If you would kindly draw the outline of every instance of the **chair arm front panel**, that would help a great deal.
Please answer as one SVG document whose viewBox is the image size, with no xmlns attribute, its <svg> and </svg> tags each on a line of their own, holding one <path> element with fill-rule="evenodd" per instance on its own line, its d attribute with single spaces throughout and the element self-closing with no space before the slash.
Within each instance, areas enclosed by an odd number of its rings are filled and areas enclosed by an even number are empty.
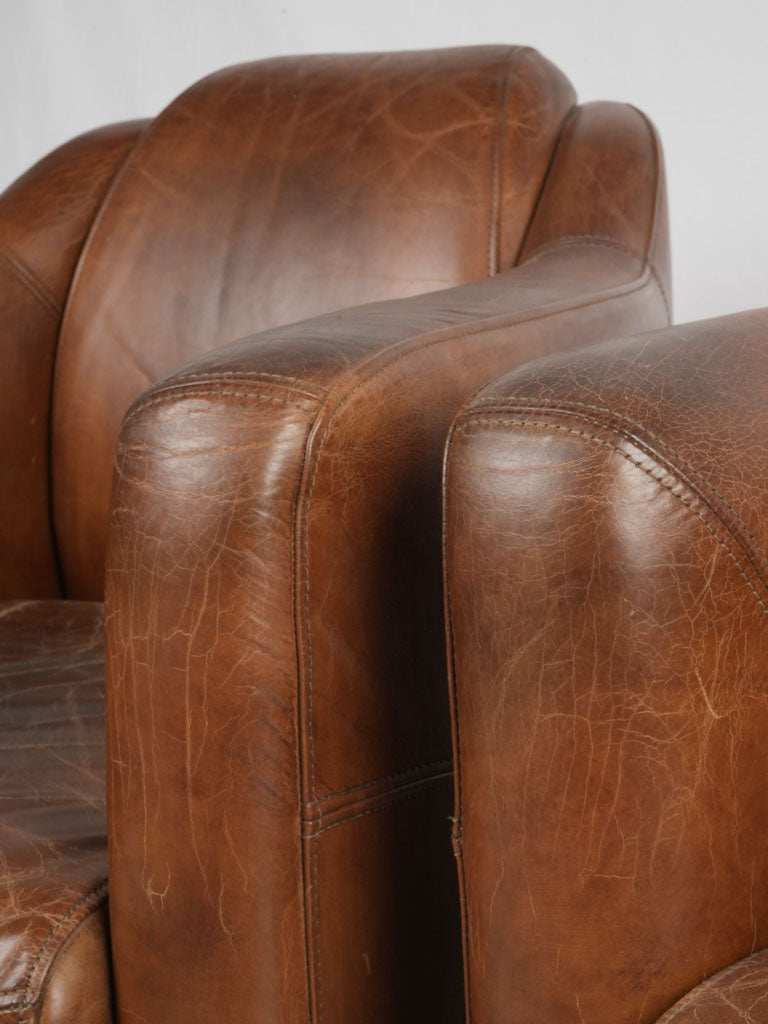
<svg viewBox="0 0 768 1024">
<path fill-rule="evenodd" d="M 768 629 L 768 489 L 764 484 L 768 441 L 768 314 L 758 312 L 664 331 L 543 360 L 492 383 L 466 409 L 454 430 L 446 472 L 446 589 L 452 634 L 454 740 L 458 771 L 455 839 L 464 899 L 470 1021 L 651 1022 L 698 982 L 768 943 L 768 845 L 765 840 Z"/>
</svg>

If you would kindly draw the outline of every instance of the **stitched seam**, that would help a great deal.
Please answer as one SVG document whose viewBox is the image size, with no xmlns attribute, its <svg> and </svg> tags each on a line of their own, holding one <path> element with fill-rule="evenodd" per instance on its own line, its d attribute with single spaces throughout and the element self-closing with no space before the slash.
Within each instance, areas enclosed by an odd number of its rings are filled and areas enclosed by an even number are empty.
<svg viewBox="0 0 768 1024">
<path fill-rule="evenodd" d="M 667 1021 L 673 1020 L 685 1009 L 698 999 L 701 993 L 713 990 L 717 991 L 720 982 L 745 966 L 749 961 L 759 957 L 766 952 L 762 950 L 749 957 L 738 961 L 704 980 L 685 996 L 668 1011 Z"/>
<path fill-rule="evenodd" d="M 73 905 L 69 909 L 49 931 L 45 937 L 39 949 L 20 986 L 16 988 L 0 992 L 1 996 L 12 995 L 20 992 L 24 994 L 16 1007 L 26 1011 L 34 1003 L 35 997 L 32 993 L 32 979 L 38 965 L 45 954 L 51 942 L 82 906 L 92 899 L 105 893 L 109 883 L 105 880 L 90 890 Z M 98 908 L 102 901 L 98 900 L 83 919 Z M 27 1012 L 22 1012 L 19 1024 L 23 1024 Z"/>
<path fill-rule="evenodd" d="M 519 51 L 517 47 L 511 47 L 504 65 L 503 73 L 498 82 L 494 119 L 493 143 L 491 157 L 491 174 L 489 198 L 489 214 L 487 268 L 489 277 L 498 273 L 500 261 L 500 227 L 502 199 L 504 152 L 506 144 L 508 109 L 513 78 L 511 72 L 512 68 L 517 62 Z"/>
<path fill-rule="evenodd" d="M 280 397 L 251 390 L 241 390 L 221 389 L 215 387 L 205 390 L 184 391 L 180 394 L 164 392 L 164 393 L 146 400 L 129 411 L 123 421 L 123 429 L 149 407 L 165 404 L 170 404 L 182 398 L 207 397 L 227 397 L 258 398 L 290 406 L 304 412 L 308 412 L 307 407 Z"/>
<path fill-rule="evenodd" d="M 426 781 L 415 790 L 399 796 L 377 806 L 339 820 L 329 823 L 314 831 L 307 839 L 314 839 L 318 836 L 340 825 L 348 823 L 381 811 L 396 805 L 416 798 L 440 786 L 452 781 L 452 773 L 446 773 L 442 775 Z"/>
<path fill-rule="evenodd" d="M 402 360 L 421 353 L 432 346 L 456 341 L 458 337 L 468 338 L 491 329 L 510 328 L 545 319 L 550 316 L 598 305 L 627 297 L 644 288 L 647 282 L 641 275 L 631 287 L 624 286 L 601 293 L 594 299 L 574 303 L 527 317 L 515 319 L 500 318 L 502 322 L 484 321 L 458 335 L 455 328 L 446 338 L 442 328 L 437 338 L 429 331 L 416 346 L 407 344 L 413 341 L 412 337 L 404 339 L 376 354 L 372 359 L 380 359 L 386 353 L 396 352 L 394 357 L 375 366 L 372 372 L 362 379 L 341 399 L 325 425 L 318 440 L 314 462 L 307 485 L 304 506 L 304 532 L 302 550 L 304 565 L 304 604 L 302 615 L 306 649 L 306 703 L 309 756 L 310 791 L 312 800 L 317 804 L 315 746 L 313 720 L 313 672 L 311 626 L 310 619 L 309 522 L 314 485 L 325 440 L 341 409 L 348 404 L 361 388 Z M 322 1024 L 322 1018 L 319 947 L 316 943 L 313 960 L 315 969 L 314 983 L 318 998 L 319 1024 Z M 318 924 L 315 920 L 313 931 L 317 942 Z M 316 872 L 313 872 L 313 886 L 317 886 Z M 317 914 L 317 893 L 315 892 L 315 914 Z"/>
<path fill-rule="evenodd" d="M 692 503 L 687 501 L 675 492 L 671 486 L 660 479 L 639 461 L 616 445 L 593 434 L 545 421 L 518 419 L 478 419 L 473 423 L 462 424 L 456 428 L 456 433 L 463 433 L 473 426 L 495 425 L 540 427 L 583 438 L 613 450 L 654 480 L 700 520 L 707 530 L 729 557 L 748 586 L 763 612 L 768 616 L 768 605 L 764 602 L 756 588 L 732 551 L 718 535 L 702 513 L 693 507 Z M 727 530 L 727 525 L 718 517 L 717 521 Z M 606 430 L 611 428 L 605 424 Z"/>
<path fill-rule="evenodd" d="M 6 245 L 0 241 L 0 255 L 13 273 L 17 280 L 58 320 L 61 315 L 61 306 L 54 295 L 42 279 Z"/>
<path fill-rule="evenodd" d="M 320 952 L 319 899 L 318 868 L 318 851 L 319 843 L 315 841 L 312 849 L 313 875 L 314 936 L 315 944 L 314 957 L 315 975 L 314 979 L 319 1022 L 323 1022 L 322 974 L 320 967 Z"/>
<path fill-rule="evenodd" d="M 724 507 L 733 517 L 754 547 L 757 554 L 768 563 L 768 558 L 758 542 L 739 515 L 717 488 L 706 482 L 692 465 L 670 445 L 651 430 L 629 417 L 605 407 L 569 400 L 560 407 L 543 403 L 539 400 L 513 397 L 513 403 L 535 405 L 538 409 L 561 413 L 567 416 L 569 408 L 587 410 L 604 414 L 621 421 L 636 429 L 677 460 L 683 468 L 687 470 L 695 481 L 700 484 L 703 490 L 707 490 L 721 501 Z M 500 404 L 497 399 L 480 399 L 476 405 Z M 602 421 L 589 417 L 582 417 L 599 426 L 607 426 Z"/>
<path fill-rule="evenodd" d="M 443 474 L 442 552 L 445 571 L 445 597 L 446 619 L 449 641 L 449 661 L 448 665 L 449 699 L 451 703 L 452 724 L 455 732 L 455 752 L 454 789 L 456 800 L 456 816 L 454 822 L 454 848 L 459 878 L 465 995 L 467 1024 L 472 1024 L 473 1017 L 470 975 L 470 951 L 468 923 L 466 872 L 463 851 L 463 803 L 461 737 L 455 655 L 455 637 L 447 553 L 447 513 L 448 495 L 446 470 Z M 450 466 L 450 455 L 456 432 L 455 425 L 449 435 L 445 452 L 445 467 Z"/>
<path fill-rule="evenodd" d="M 511 329 L 559 315 L 625 298 L 644 288 L 647 282 L 641 276 L 632 288 L 622 287 L 607 293 L 600 293 L 596 298 L 546 311 L 526 317 L 511 318 L 501 317 L 499 322 L 493 319 L 474 324 L 473 328 L 457 334 L 455 328 L 447 337 L 442 332 L 435 338 L 431 332 L 426 334 L 418 345 L 407 347 L 412 338 L 403 339 L 377 355 L 381 356 L 387 352 L 396 352 L 393 358 L 375 367 L 373 371 L 363 378 L 342 398 L 325 425 L 318 440 L 314 464 L 307 484 L 304 515 L 305 523 L 309 521 L 313 491 L 321 454 L 327 437 L 339 413 L 363 387 L 401 361 L 423 352 L 430 347 L 455 341 L 460 337 L 466 339 L 490 330 Z M 310 762 L 310 790 L 313 801 L 317 802 L 314 744 L 312 686 L 312 647 L 309 614 L 310 581 L 309 562 L 309 531 L 305 526 L 303 542 L 304 570 L 305 574 L 303 621 L 306 639 L 308 738 Z"/>
<path fill-rule="evenodd" d="M 200 371 L 202 372 L 176 376 L 162 385 L 163 390 L 184 386 L 188 384 L 197 382 L 215 384 L 221 379 L 233 379 L 238 380 L 270 383 L 274 382 L 289 391 L 294 391 L 307 397 L 317 399 L 323 394 L 327 392 L 327 388 L 317 387 L 310 382 L 288 376 L 258 371 Z M 311 388 L 315 390 L 306 390 Z"/>
<path fill-rule="evenodd" d="M 384 782 L 398 779 L 413 773 L 417 771 L 438 766 L 446 766 L 451 764 L 451 757 L 441 759 L 414 765 L 389 774 L 380 776 L 348 788 L 337 791 L 317 799 L 318 804 L 324 802 L 336 797 L 347 795 L 351 793 L 371 786 L 380 782 Z"/>
</svg>

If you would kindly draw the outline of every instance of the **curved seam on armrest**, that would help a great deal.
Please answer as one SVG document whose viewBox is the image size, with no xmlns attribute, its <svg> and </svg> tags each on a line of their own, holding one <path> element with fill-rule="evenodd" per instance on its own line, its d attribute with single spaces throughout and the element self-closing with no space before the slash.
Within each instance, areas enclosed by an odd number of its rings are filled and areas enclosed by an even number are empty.
<svg viewBox="0 0 768 1024">
<path fill-rule="evenodd" d="M 317 399 L 326 393 L 328 389 L 299 378 L 260 371 L 203 371 L 198 373 L 182 374 L 162 383 L 158 389 L 167 390 L 173 388 L 185 386 L 190 383 L 210 384 L 212 386 L 221 380 L 262 381 L 282 386 L 287 390 L 295 391 L 307 397 Z"/>
<path fill-rule="evenodd" d="M 478 415 L 456 426 L 455 434 L 464 433 L 473 426 L 491 426 L 496 425 L 537 427 L 552 431 L 556 431 L 585 439 L 613 450 L 666 490 L 681 504 L 700 520 L 710 534 L 726 553 L 744 580 L 765 615 L 768 616 L 768 606 L 732 550 L 718 535 L 705 516 L 644 465 L 616 444 L 588 432 L 543 420 L 526 419 L 521 417 L 487 418 Z M 738 542 L 727 525 L 706 502 L 705 496 L 697 494 L 730 537 Z M 586 420 L 604 428 L 616 433 L 609 424 L 602 424 L 597 421 Z M 665 470 L 675 476 L 675 468 L 670 464 Z M 625 435 L 617 434 L 632 443 L 636 443 L 632 438 Z M 666 468 L 656 462 L 659 469 Z M 766 582 L 757 574 L 764 586 Z M 546 409 L 538 411 L 546 413 Z"/>
<path fill-rule="evenodd" d="M 12 250 L 4 243 L 0 241 L 0 255 L 15 277 L 24 288 L 40 302 L 49 313 L 59 319 L 62 312 L 62 307 L 43 280 Z"/>
<path fill-rule="evenodd" d="M 32 991 L 32 980 L 37 967 L 49 947 L 51 942 L 73 917 L 79 909 L 86 905 L 90 900 L 94 901 L 92 905 L 86 908 L 86 912 L 81 919 L 77 920 L 74 927 L 77 927 L 102 905 L 106 896 L 109 881 L 104 880 L 83 895 L 79 900 L 72 904 L 65 914 L 51 928 L 43 940 L 34 959 L 29 967 L 21 984 L 13 989 L 0 991 L 0 995 L 5 996 L 19 994 L 23 996 L 15 1006 L 6 1008 L 6 1010 L 21 1009 L 22 1013 L 19 1024 L 23 1024 L 26 1012 L 34 1003 L 36 996 Z"/>
<path fill-rule="evenodd" d="M 514 405 L 524 405 L 529 404 L 539 410 L 573 416 L 573 410 L 583 410 L 602 414 L 625 423 L 638 431 L 637 439 L 641 442 L 644 435 L 671 455 L 685 469 L 690 473 L 693 480 L 703 491 L 709 490 L 722 504 L 725 509 L 734 519 L 754 548 L 757 554 L 768 564 L 768 556 L 741 517 L 717 488 L 703 479 L 696 468 L 665 440 L 645 426 L 627 416 L 606 407 L 575 401 L 568 400 L 560 405 L 548 405 L 539 400 L 514 397 L 513 401 Z M 499 405 L 498 399 L 490 398 L 478 401 L 475 407 Z M 610 427 L 610 423 L 591 417 L 582 417 L 597 425 Z"/>
<path fill-rule="evenodd" d="M 258 398 L 279 403 L 293 407 L 303 412 L 309 411 L 305 406 L 281 397 L 252 390 L 238 390 L 219 388 L 214 386 L 209 389 L 201 389 L 189 391 L 164 391 L 141 402 L 129 410 L 123 421 L 122 430 L 148 408 L 165 404 L 171 404 L 181 399 L 200 397 L 229 397 Z"/>
</svg>

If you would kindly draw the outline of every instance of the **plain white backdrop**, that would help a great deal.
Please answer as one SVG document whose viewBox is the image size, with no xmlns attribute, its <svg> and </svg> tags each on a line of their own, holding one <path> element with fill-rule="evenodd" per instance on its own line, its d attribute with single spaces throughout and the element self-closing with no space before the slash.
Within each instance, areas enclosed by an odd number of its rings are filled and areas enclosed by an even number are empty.
<svg viewBox="0 0 768 1024">
<path fill-rule="evenodd" d="M 682 321 L 768 304 L 768 265 L 764 241 L 768 234 L 768 201 L 764 189 L 768 155 L 768 3 L 764 0 L 644 0 L 640 5 L 620 0 L 289 0 L 0 0 L 0 190 L 48 150 L 81 131 L 107 122 L 152 115 L 194 80 L 221 66 L 278 54 L 406 49 L 481 43 L 521 43 L 536 46 L 568 75 L 583 101 L 601 98 L 629 101 L 642 108 L 657 124 L 665 147 L 670 194 L 676 319 Z"/>
</svg>

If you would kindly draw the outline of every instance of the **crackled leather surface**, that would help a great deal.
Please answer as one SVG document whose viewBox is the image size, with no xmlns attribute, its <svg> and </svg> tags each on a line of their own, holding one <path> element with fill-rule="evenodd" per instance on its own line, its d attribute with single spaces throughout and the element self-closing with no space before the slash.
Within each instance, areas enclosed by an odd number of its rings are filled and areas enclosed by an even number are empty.
<svg viewBox="0 0 768 1024">
<path fill-rule="evenodd" d="M 106 842 L 103 720 L 103 615 L 101 605 L 58 601 L 0 602 L 0 1022 L 6 1024 L 105 1024 L 111 1019 L 106 910 Z"/>
<path fill-rule="evenodd" d="M 545 185 L 531 224 L 542 214 L 546 241 L 520 265 L 474 284 L 351 309 L 266 331 L 204 356 L 151 389 L 134 405 L 123 426 L 118 452 L 107 571 L 111 902 L 117 1006 L 120 1020 L 334 1022 L 459 1022 L 463 1017 L 457 897 L 450 844 L 451 760 L 441 608 L 440 477 L 444 440 L 457 407 L 489 376 L 536 355 L 666 323 L 663 183 L 657 142 L 645 119 L 629 108 L 597 103 L 569 122 L 560 143 L 567 147 L 557 179 Z M 582 158 L 603 167 L 618 195 L 594 190 L 587 238 L 557 235 L 558 194 L 578 180 Z M 628 204 L 622 189 L 632 193 L 632 221 L 625 234 L 614 210 Z"/>
<path fill-rule="evenodd" d="M 765 1024 L 768 1020 L 768 951 L 762 950 L 724 969 L 698 986 L 661 1017 L 658 1024 Z"/>
<path fill-rule="evenodd" d="M 763 483 L 768 436 L 764 416 L 768 375 L 768 312 L 759 311 L 666 330 L 546 359 L 497 380 L 476 397 L 456 425 L 446 471 L 446 588 L 452 640 L 454 740 L 458 770 L 455 839 L 463 895 L 469 1021 L 651 1022 L 682 998 L 667 1020 L 763 1020 L 757 960 L 716 975 L 768 943 L 765 737 L 768 724 L 766 689 L 768 592 L 765 553 L 768 501 Z"/>
<path fill-rule="evenodd" d="M 364 302 L 422 293 L 480 278 L 514 263 L 563 121 L 575 98 L 569 83 L 551 64 L 527 48 L 487 47 L 413 53 L 305 57 L 270 60 L 223 70 L 192 87 L 157 117 L 127 162 L 91 236 L 68 307 L 58 356 L 54 416 L 54 501 L 56 529 L 67 594 L 96 599 L 102 595 L 107 516 L 115 442 L 121 418 L 134 398 L 160 377 L 217 346 L 262 329 Z"/>
<path fill-rule="evenodd" d="M 139 121 L 99 129 L 68 142 L 33 167 L 0 195 L 0 379 L 13 385 L 4 388 L 0 412 L 0 550 L 0 598 L 59 596 L 60 588 L 50 521 L 50 461 L 49 444 L 52 374 L 61 318 L 75 265 L 89 227 L 115 173 L 143 126 Z"/>
</svg>

